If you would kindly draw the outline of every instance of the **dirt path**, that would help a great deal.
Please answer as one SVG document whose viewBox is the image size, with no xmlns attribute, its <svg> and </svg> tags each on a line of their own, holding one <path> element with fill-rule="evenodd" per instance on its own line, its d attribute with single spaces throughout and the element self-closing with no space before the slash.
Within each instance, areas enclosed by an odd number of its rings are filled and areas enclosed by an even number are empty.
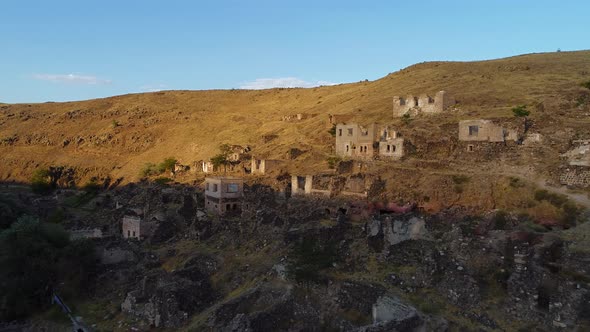
<svg viewBox="0 0 590 332">
<path fill-rule="evenodd" d="M 574 193 L 570 192 L 566 186 L 562 186 L 558 187 L 552 186 L 547 185 L 546 181 L 542 179 L 535 182 L 539 187 L 552 192 L 561 194 L 567 196 L 568 198 L 585 207 L 590 210 L 590 198 L 586 194 L 580 193 Z"/>
</svg>

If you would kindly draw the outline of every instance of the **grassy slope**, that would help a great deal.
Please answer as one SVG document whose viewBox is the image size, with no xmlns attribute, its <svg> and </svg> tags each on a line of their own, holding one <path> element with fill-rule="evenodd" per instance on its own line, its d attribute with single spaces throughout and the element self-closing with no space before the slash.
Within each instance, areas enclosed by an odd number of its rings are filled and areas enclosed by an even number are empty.
<svg viewBox="0 0 590 332">
<path fill-rule="evenodd" d="M 577 89 L 579 83 L 590 78 L 590 51 L 524 55 L 496 60 L 476 62 L 436 62 L 417 64 L 372 82 L 363 82 L 307 89 L 276 89 L 257 91 L 236 90 L 178 91 L 127 95 L 79 102 L 5 105 L 0 108 L 0 140 L 16 135 L 20 138 L 17 144 L 10 146 L 0 144 L 0 153 L 5 161 L 0 167 L 0 179 L 26 180 L 32 171 L 40 165 L 61 164 L 78 166 L 93 174 L 121 176 L 127 181 L 136 181 L 140 167 L 147 162 L 158 162 L 168 156 L 175 156 L 185 164 L 208 158 L 217 152 L 217 146 L 222 143 L 252 145 L 255 154 L 275 158 L 284 158 L 289 148 L 295 147 L 312 152 L 293 164 L 293 168 L 312 170 L 322 168 L 318 162 L 331 152 L 332 139 L 327 132 L 327 114 L 353 113 L 357 122 L 367 123 L 371 121 L 400 123 L 391 117 L 392 95 L 431 93 L 444 89 L 452 93 L 460 102 L 461 112 L 437 118 L 438 124 L 425 122 L 424 126 L 437 126 L 442 122 L 453 122 L 460 118 L 510 116 L 510 107 L 540 100 L 558 99 Z M 318 114 L 314 117 L 297 123 L 281 122 L 281 116 L 296 113 Z M 74 141 L 79 135 L 85 139 L 85 143 L 60 146 L 64 138 Z M 104 144 L 91 143 L 91 135 L 108 138 Z M 276 134 L 279 138 L 264 144 L 261 135 Z M 33 145 L 25 145 L 27 135 L 32 137 Z M 67 112 L 77 111 L 73 117 L 68 117 Z M 113 129 L 112 120 L 121 125 Z"/>
</svg>

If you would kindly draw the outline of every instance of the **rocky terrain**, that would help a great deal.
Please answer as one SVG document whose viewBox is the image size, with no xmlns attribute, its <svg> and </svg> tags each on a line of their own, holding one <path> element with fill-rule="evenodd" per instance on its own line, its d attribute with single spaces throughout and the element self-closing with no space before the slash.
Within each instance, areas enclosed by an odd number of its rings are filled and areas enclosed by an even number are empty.
<svg viewBox="0 0 590 332">
<path fill-rule="evenodd" d="M 49 304 L 52 291 L 59 293 L 87 330 L 288 331 L 542 331 L 590 329 L 590 222 L 585 140 L 590 139 L 590 90 L 581 84 L 590 80 L 590 51 L 522 55 L 505 59 L 469 63 L 439 62 L 417 64 L 375 81 L 306 89 L 277 89 L 258 91 L 170 91 L 67 103 L 0 105 L 0 224 L 2 249 L 20 250 L 19 234 L 45 233 L 48 247 L 57 246 L 51 266 L 31 264 L 31 268 L 52 270 L 50 281 L 39 280 L 27 313 L 16 295 L 0 303 L 3 331 L 71 330 L 71 324 L 58 306 Z M 371 159 L 359 162 L 336 157 L 329 114 L 363 124 L 376 122 L 394 125 L 408 142 L 405 156 L 400 160 Z M 213 175 L 238 175 L 245 179 L 242 212 L 220 217 L 204 209 L 203 164 L 227 148 L 239 147 L 246 157 L 219 168 Z M 459 120 L 488 118 L 508 128 L 527 128 L 521 142 L 488 145 L 472 154 L 458 138 Z M 452 92 L 459 103 L 443 113 L 392 118 L 392 96 L 435 92 L 442 89 Z M 0 253 L 0 263 L 15 269 L 0 272 L 0 290 L 29 287 L 26 271 Z M 152 229 L 140 240 L 122 238 L 123 216 L 140 216 Z M 330 194 L 295 195 L 291 176 L 314 175 L 314 185 Z M 281 160 L 281 166 L 265 175 L 248 172 L 250 157 Z M 530 113 L 526 121 L 513 115 L 512 108 L 523 104 Z M 350 193 L 350 183 L 362 183 L 364 191 Z M 65 228 L 72 240 L 58 238 Z M 30 254 L 39 255 L 40 246 L 31 246 Z"/>
</svg>

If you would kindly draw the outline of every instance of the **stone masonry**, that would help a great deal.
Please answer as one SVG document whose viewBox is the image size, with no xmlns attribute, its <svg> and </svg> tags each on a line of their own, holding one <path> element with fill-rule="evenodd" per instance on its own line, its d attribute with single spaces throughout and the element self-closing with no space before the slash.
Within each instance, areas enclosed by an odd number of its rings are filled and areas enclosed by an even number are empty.
<svg viewBox="0 0 590 332">
<path fill-rule="evenodd" d="M 478 142 L 505 142 L 510 140 L 515 141 L 519 139 L 517 130 L 511 129 L 507 129 L 495 124 L 495 123 L 490 120 L 479 119 L 475 120 L 464 120 L 459 122 L 459 141 Z"/>
<path fill-rule="evenodd" d="M 367 126 L 364 126 L 354 123 L 348 124 L 338 124 L 336 127 L 336 136 L 335 151 L 338 156 L 359 159 L 372 159 L 378 155 L 384 157 L 398 159 L 403 156 L 403 148 L 404 140 L 399 133 L 388 126 L 382 126 L 374 123 Z"/>
<path fill-rule="evenodd" d="M 241 212 L 243 195 L 243 179 L 235 177 L 209 177 L 205 179 L 205 207 L 207 211 L 213 212 L 221 215 L 235 212 L 236 213 Z"/>
<path fill-rule="evenodd" d="M 405 98 L 398 96 L 393 96 L 393 117 L 396 118 L 413 111 L 416 113 L 440 113 L 452 106 L 456 103 L 455 99 L 446 92 L 444 91 L 439 91 L 434 98 L 425 94 L 418 96 L 409 95 Z"/>
</svg>

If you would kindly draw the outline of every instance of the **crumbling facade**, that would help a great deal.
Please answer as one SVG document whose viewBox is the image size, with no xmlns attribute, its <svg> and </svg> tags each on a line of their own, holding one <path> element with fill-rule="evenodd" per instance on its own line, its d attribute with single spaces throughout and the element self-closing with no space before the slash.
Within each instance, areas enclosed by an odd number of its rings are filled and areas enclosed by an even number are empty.
<svg viewBox="0 0 590 332">
<path fill-rule="evenodd" d="M 207 211 L 222 215 L 241 212 L 243 195 L 243 179 L 235 177 L 209 177 L 205 179 L 205 207 Z"/>
<path fill-rule="evenodd" d="M 404 140 L 398 132 L 388 127 L 385 127 L 380 130 L 379 149 L 378 154 L 382 157 L 396 159 L 400 159 L 404 154 Z"/>
<path fill-rule="evenodd" d="M 478 119 L 476 120 L 464 120 L 459 122 L 459 140 L 467 142 L 487 142 L 504 143 L 508 141 L 519 141 L 519 136 L 518 131 L 514 129 L 508 129 L 496 124 L 490 120 Z"/>
<path fill-rule="evenodd" d="M 445 91 L 439 91 L 434 98 L 426 94 L 423 94 L 419 96 L 408 95 L 407 97 L 393 96 L 393 117 L 396 118 L 408 113 L 440 113 L 452 106 L 456 103 L 455 99 L 450 94 Z"/>
<path fill-rule="evenodd" d="M 374 143 L 375 143 L 377 136 L 377 124 L 372 124 L 365 127 L 355 123 L 351 124 L 338 124 L 336 127 L 336 142 L 335 151 L 338 156 L 347 157 L 368 159 L 372 159 L 376 152 Z"/>
<path fill-rule="evenodd" d="M 202 172 L 205 173 L 212 173 L 216 171 L 217 171 L 217 169 L 211 161 L 202 161 L 201 164 Z"/>
<path fill-rule="evenodd" d="M 355 123 L 350 124 L 338 124 L 336 127 L 336 140 L 335 151 L 337 156 L 364 159 L 372 159 L 378 156 L 389 158 L 398 159 L 402 157 L 404 152 L 403 150 L 404 140 L 399 133 L 388 126 L 382 126 L 375 124 L 371 124 L 365 127 Z"/>
<path fill-rule="evenodd" d="M 266 174 L 269 172 L 271 172 L 279 170 L 281 165 L 282 165 L 282 161 L 278 160 L 259 159 L 253 158 L 252 157 L 251 164 L 251 174 Z"/>
<path fill-rule="evenodd" d="M 561 184 L 574 187 L 581 187 L 586 188 L 590 187 L 590 140 L 576 140 L 572 142 L 572 148 L 561 156 L 566 159 L 569 166 L 562 170 L 559 179 Z"/>
<path fill-rule="evenodd" d="M 301 176 L 293 175 L 291 179 L 291 195 L 296 196 L 296 195 L 300 195 L 311 194 L 313 176 L 311 175 Z"/>
<path fill-rule="evenodd" d="M 125 239 L 129 239 L 132 238 L 140 240 L 148 236 L 151 229 L 149 223 L 142 221 L 141 217 L 133 215 L 124 215 L 122 222 L 122 234 Z"/>
<path fill-rule="evenodd" d="M 574 166 L 581 166 L 590 167 L 590 140 L 576 140 L 572 142 L 573 148 L 568 151 L 561 156 L 567 159 L 569 165 Z"/>
</svg>

